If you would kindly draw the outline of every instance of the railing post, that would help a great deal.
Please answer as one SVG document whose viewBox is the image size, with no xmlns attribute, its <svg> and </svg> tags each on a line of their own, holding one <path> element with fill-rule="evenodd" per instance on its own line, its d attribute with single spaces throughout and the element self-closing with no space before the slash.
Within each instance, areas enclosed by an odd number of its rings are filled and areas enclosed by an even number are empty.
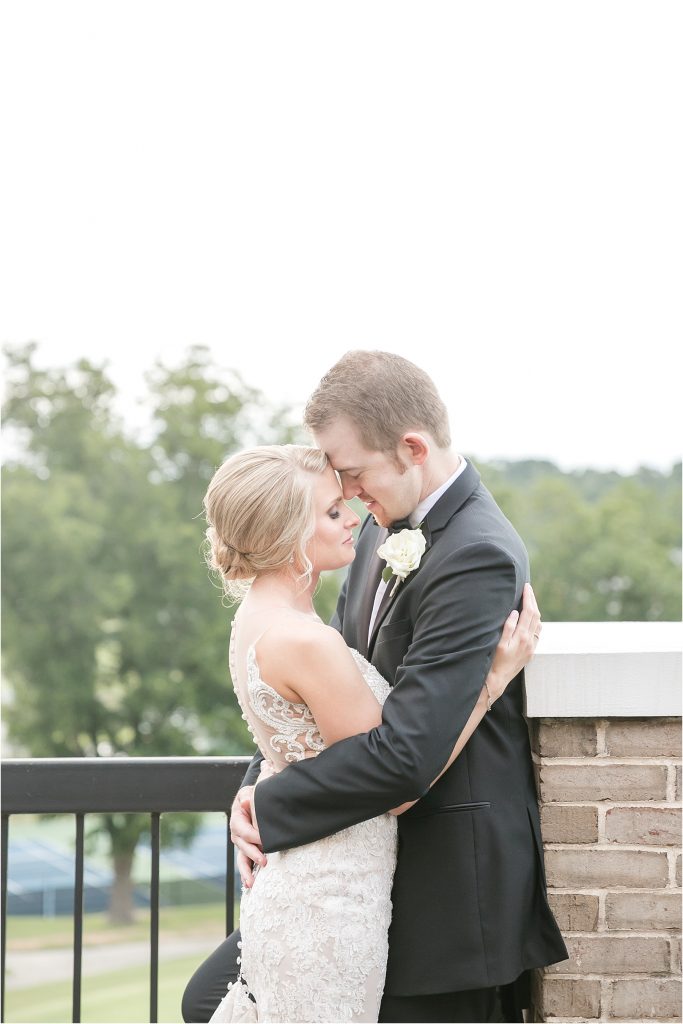
<svg viewBox="0 0 683 1024">
<path fill-rule="evenodd" d="M 72 1022 L 80 1022 L 81 1014 L 82 943 L 83 923 L 83 887 L 84 865 L 84 813 L 76 813 L 76 848 L 74 898 L 74 940 L 73 963 L 73 995 Z"/>
<path fill-rule="evenodd" d="M 151 815 L 151 848 L 152 860 L 151 864 L 150 921 L 150 1023 L 156 1024 L 158 1016 L 158 990 L 159 916 L 159 875 L 160 853 L 160 813 L 154 811 Z"/>
<path fill-rule="evenodd" d="M 7 900 L 7 866 L 9 815 L 2 814 L 2 866 L 1 883 L 2 887 L 1 920 L 2 925 L 1 942 L 1 981 L 0 1004 L 0 1018 L 3 1022 L 5 1018 L 4 1007 L 5 982 L 6 936 Z"/>
<path fill-rule="evenodd" d="M 226 870 L 226 937 L 230 935 L 234 929 L 234 893 L 235 879 L 234 848 L 230 834 L 230 816 L 227 812 Z"/>
</svg>

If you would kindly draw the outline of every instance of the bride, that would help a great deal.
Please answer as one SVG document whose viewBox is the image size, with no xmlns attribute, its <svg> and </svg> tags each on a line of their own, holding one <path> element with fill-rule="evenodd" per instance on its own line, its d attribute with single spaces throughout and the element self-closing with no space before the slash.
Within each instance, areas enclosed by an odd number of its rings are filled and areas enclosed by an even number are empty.
<svg viewBox="0 0 683 1024">
<path fill-rule="evenodd" d="M 382 705 L 391 688 L 376 669 L 316 615 L 312 601 L 321 572 L 347 567 L 355 557 L 352 531 L 361 520 L 344 502 L 338 479 L 322 450 L 294 445 L 255 447 L 232 456 L 216 471 L 205 496 L 209 565 L 221 575 L 226 594 L 242 602 L 233 622 L 230 646 L 230 672 L 241 711 L 270 771 L 279 771 L 289 763 L 315 756 L 329 744 L 380 725 Z M 241 898 L 241 973 L 212 1016 L 211 1021 L 377 1021 L 383 991 L 397 843 L 396 816 L 412 806 L 410 802 L 309 845 L 269 854 Z M 491 669 L 469 720 L 441 774 L 453 763 L 487 710 L 533 654 L 524 629 L 515 630 L 519 614 L 513 611 L 505 624 Z"/>
</svg>

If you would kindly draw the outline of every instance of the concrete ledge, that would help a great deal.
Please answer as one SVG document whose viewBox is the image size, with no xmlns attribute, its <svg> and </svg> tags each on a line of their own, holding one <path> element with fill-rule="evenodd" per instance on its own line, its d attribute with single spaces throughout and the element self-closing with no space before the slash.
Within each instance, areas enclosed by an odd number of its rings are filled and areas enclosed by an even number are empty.
<svg viewBox="0 0 683 1024">
<path fill-rule="evenodd" d="M 683 644 L 683 627 L 677 622 L 545 622 L 534 659 L 526 671 L 526 712 L 528 717 L 653 717 L 681 715 L 681 668 Z"/>
</svg>

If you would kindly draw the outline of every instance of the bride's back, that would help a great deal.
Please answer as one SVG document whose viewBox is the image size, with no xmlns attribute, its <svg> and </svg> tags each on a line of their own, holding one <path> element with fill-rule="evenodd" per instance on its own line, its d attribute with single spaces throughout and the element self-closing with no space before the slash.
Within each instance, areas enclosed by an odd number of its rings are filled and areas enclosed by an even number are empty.
<svg viewBox="0 0 683 1024">
<path fill-rule="evenodd" d="M 381 721 L 381 707 L 389 691 L 389 685 L 371 664 L 356 651 L 347 647 L 339 632 L 323 623 L 313 612 L 304 613 L 294 607 L 247 601 L 234 620 L 230 648 L 230 667 L 234 687 L 244 718 L 262 753 L 278 769 L 290 763 L 314 756 L 331 743 L 374 727 Z"/>
<path fill-rule="evenodd" d="M 272 609 L 240 609 L 233 621 L 230 643 L 229 665 L 234 689 L 249 730 L 264 756 L 278 769 L 307 757 L 314 756 L 326 746 L 318 729 L 312 712 L 284 680 L 278 648 L 310 631 L 311 624 L 324 631 L 328 629 L 321 620 L 283 606 Z M 257 648 L 261 651 L 264 664 L 268 665 L 267 680 L 261 676 Z"/>
</svg>

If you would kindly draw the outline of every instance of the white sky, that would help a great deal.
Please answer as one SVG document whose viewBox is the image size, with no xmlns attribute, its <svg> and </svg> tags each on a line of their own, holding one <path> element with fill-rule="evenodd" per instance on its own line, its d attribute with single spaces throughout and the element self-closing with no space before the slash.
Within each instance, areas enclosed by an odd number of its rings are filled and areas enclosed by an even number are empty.
<svg viewBox="0 0 683 1024">
<path fill-rule="evenodd" d="M 0 340 L 11 343 L 38 340 L 43 363 L 61 364 L 84 355 L 108 362 L 131 416 L 143 373 L 158 355 L 177 361 L 190 343 L 208 343 L 223 366 L 237 368 L 272 399 L 302 403 L 323 372 L 349 347 L 383 348 L 408 356 L 432 373 L 449 407 L 456 448 L 482 458 L 548 457 L 563 465 L 632 468 L 641 463 L 667 468 L 680 453 L 678 350 L 680 345 L 681 217 L 681 4 L 669 0 L 540 2 L 359 0 L 298 2 L 15 0 L 4 5 L 0 29 L 1 175 Z"/>
</svg>

